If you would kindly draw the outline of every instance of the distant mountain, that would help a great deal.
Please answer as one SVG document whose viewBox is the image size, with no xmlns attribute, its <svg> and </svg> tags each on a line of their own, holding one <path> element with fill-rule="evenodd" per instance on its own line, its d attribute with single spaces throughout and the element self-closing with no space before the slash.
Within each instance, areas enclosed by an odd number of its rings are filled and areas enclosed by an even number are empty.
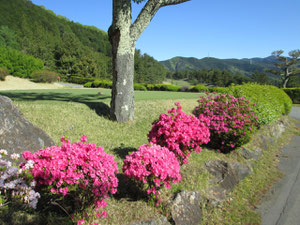
<svg viewBox="0 0 300 225">
<path fill-rule="evenodd" d="M 172 72 L 188 70 L 215 69 L 226 70 L 233 73 L 239 72 L 245 75 L 249 75 L 254 72 L 261 72 L 265 70 L 265 69 L 274 68 L 274 63 L 276 60 L 274 56 L 270 56 L 265 58 L 253 58 L 247 59 L 249 58 L 239 59 L 219 59 L 210 57 L 206 57 L 201 59 L 190 57 L 175 57 L 171 59 L 159 62 L 170 71 Z"/>
</svg>

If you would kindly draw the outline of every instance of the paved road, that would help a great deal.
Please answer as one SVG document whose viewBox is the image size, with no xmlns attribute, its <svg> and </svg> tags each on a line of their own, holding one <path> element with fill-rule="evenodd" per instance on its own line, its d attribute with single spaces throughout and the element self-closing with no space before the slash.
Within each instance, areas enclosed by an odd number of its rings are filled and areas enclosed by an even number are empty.
<svg viewBox="0 0 300 225">
<path fill-rule="evenodd" d="M 84 86 L 83 85 L 73 84 L 69 83 L 59 82 L 59 84 L 64 86 L 71 87 L 80 88 L 84 88 Z"/>
<path fill-rule="evenodd" d="M 258 209 L 262 216 L 262 225 L 300 225 L 300 136 L 295 136 L 292 142 L 284 148 L 280 157 L 280 169 L 285 175 L 282 179 L 273 186 L 268 194 L 262 202 Z M 299 121 L 297 125 L 300 129 L 300 107 L 293 107 L 292 111 L 289 116 L 291 116 Z"/>
</svg>

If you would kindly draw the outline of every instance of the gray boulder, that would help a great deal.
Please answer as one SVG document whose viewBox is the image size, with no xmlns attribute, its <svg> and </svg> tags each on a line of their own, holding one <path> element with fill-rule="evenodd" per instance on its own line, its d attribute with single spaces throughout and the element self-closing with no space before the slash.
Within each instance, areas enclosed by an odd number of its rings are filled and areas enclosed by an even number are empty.
<svg viewBox="0 0 300 225">
<path fill-rule="evenodd" d="M 21 112 L 15 107 L 10 99 L 4 96 L 0 96 L 0 149 L 6 149 L 10 153 L 21 153 L 28 150 L 33 152 L 45 147 L 55 145 L 55 142 L 41 129 L 36 127 L 26 119 L 23 117 Z"/>
<path fill-rule="evenodd" d="M 143 221 L 130 224 L 131 225 L 171 225 L 168 221 L 166 217 L 159 217 L 161 218 L 151 220 Z"/>
<path fill-rule="evenodd" d="M 211 205 L 215 206 L 226 199 L 226 194 L 232 191 L 237 184 L 248 175 L 251 173 L 250 169 L 242 164 L 236 162 L 231 164 L 227 162 L 220 160 L 212 160 L 205 163 L 206 168 L 210 174 L 212 174 L 214 178 L 210 181 L 217 185 L 213 187 L 208 191 L 207 195 L 208 201 Z"/>
<path fill-rule="evenodd" d="M 202 218 L 201 197 L 199 192 L 185 191 L 180 191 L 175 197 L 171 204 L 171 214 L 172 218 L 175 223 L 175 225 L 197 225 L 201 223 Z"/>
</svg>

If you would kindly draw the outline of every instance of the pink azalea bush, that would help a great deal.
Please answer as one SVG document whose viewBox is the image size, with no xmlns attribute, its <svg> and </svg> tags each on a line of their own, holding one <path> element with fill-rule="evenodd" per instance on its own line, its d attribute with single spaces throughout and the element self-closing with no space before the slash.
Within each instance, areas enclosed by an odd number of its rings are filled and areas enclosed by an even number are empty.
<svg viewBox="0 0 300 225">
<path fill-rule="evenodd" d="M 237 98 L 230 95 L 223 94 L 221 95 L 211 95 L 207 97 L 204 97 L 198 100 L 199 105 L 194 109 L 193 114 L 202 120 L 203 116 L 208 118 L 210 121 L 209 129 L 211 134 L 210 141 L 208 145 L 213 148 L 217 149 L 223 152 L 227 152 L 236 148 L 250 141 L 251 135 L 258 127 L 258 120 L 255 114 L 250 105 L 250 102 L 243 97 Z"/>
<path fill-rule="evenodd" d="M 108 198 L 110 194 L 116 193 L 118 184 L 118 180 L 116 176 L 118 172 L 118 168 L 113 155 L 109 155 L 104 152 L 102 147 L 96 147 L 95 143 L 86 144 L 87 139 L 84 135 L 81 139 L 81 142 L 73 143 L 63 137 L 61 138 L 62 146 L 52 146 L 38 151 L 34 153 L 27 151 L 23 152 L 23 158 L 28 162 L 32 162 L 32 167 L 29 171 L 35 179 L 38 188 L 43 188 L 48 187 L 53 194 L 58 194 L 64 196 L 70 193 L 82 201 L 80 205 L 85 206 L 90 205 L 90 203 L 94 203 L 97 210 L 106 206 L 107 204 L 104 199 Z M 23 165 L 22 169 L 26 170 L 25 165 Z"/>
<path fill-rule="evenodd" d="M 158 201 L 157 204 L 159 203 L 159 188 L 163 186 L 170 188 L 171 183 L 175 183 L 181 180 L 180 170 L 180 166 L 178 161 L 174 153 L 170 151 L 166 148 L 152 143 L 143 145 L 138 148 L 138 151 L 132 153 L 126 156 L 124 160 L 124 164 L 122 168 L 124 175 L 137 181 L 144 183 L 148 185 L 147 190 L 147 194 L 154 197 Z"/>
<path fill-rule="evenodd" d="M 205 117 L 200 116 L 198 120 L 194 115 L 188 115 L 182 112 L 181 108 L 180 103 L 175 103 L 177 109 L 173 108 L 168 111 L 168 114 L 161 114 L 159 119 L 151 124 L 153 125 L 151 132 L 149 132 L 148 137 L 149 141 L 153 143 L 167 148 L 175 154 L 181 164 L 188 163 L 187 159 L 193 150 L 198 153 L 202 150 L 201 149 L 200 145 L 208 143 L 210 139 L 210 135 L 208 127 L 210 121 Z"/>
<path fill-rule="evenodd" d="M 28 169 L 24 170 L 20 169 L 16 162 L 21 155 L 14 153 L 9 156 L 6 150 L 2 149 L 0 151 L 0 201 L 2 197 L 2 201 L 0 203 L 0 207 L 13 201 L 20 201 L 25 204 L 25 205 L 35 209 L 37 205 L 38 201 L 40 197 L 40 194 L 34 190 L 36 182 L 25 172 L 32 167 L 30 163 L 28 163 L 23 166 Z"/>
</svg>

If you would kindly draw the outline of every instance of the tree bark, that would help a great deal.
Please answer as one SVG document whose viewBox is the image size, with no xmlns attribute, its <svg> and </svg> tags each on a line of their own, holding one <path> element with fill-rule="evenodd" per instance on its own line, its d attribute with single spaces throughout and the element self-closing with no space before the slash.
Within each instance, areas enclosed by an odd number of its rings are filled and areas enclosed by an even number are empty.
<svg viewBox="0 0 300 225">
<path fill-rule="evenodd" d="M 111 107 L 111 119 L 117 120 L 119 122 L 126 122 L 134 119 L 134 90 L 133 86 L 134 70 L 134 61 L 135 45 L 137 40 L 141 34 L 148 25 L 155 14 L 159 9 L 159 8 L 170 5 L 174 5 L 189 1 L 190 0 L 148 0 L 134 23 L 132 25 L 131 4 L 131 0 L 113 0 L 113 21 L 108 32 L 109 38 L 112 45 L 113 69 L 113 81 Z"/>
<path fill-rule="evenodd" d="M 130 36 L 131 16 L 131 0 L 113 0 L 113 21 L 112 25 L 109 30 L 109 35 L 110 41 L 112 45 L 113 61 L 113 85 L 112 89 L 111 112 L 111 118 L 120 122 L 126 122 L 134 119 L 134 91 L 133 87 L 134 65 L 134 60 L 135 44 L 132 40 Z"/>
<path fill-rule="evenodd" d="M 289 77 L 286 77 L 283 82 L 283 88 L 286 88 L 287 84 L 289 80 Z"/>
</svg>

